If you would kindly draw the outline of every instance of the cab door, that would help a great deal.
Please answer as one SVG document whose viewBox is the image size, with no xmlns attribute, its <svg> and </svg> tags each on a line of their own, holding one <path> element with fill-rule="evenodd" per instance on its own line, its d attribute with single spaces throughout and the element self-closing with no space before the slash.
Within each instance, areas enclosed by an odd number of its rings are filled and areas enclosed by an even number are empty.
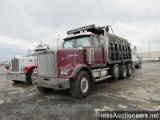
<svg viewBox="0 0 160 120">
<path fill-rule="evenodd" d="M 104 56 L 103 49 L 100 44 L 99 36 L 94 35 L 92 38 L 92 43 L 94 47 L 94 59 L 93 57 L 94 61 L 93 59 L 93 64 L 97 66 L 102 66 L 100 65 L 104 64 Z"/>
</svg>

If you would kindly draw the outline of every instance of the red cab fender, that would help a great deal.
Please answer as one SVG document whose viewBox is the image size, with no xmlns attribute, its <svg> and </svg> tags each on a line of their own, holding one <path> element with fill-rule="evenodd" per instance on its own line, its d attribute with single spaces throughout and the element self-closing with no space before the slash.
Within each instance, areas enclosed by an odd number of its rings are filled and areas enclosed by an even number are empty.
<svg viewBox="0 0 160 120">
<path fill-rule="evenodd" d="M 85 70 L 83 71 L 87 71 L 91 78 L 92 79 L 93 79 L 92 76 L 91 69 L 87 66 L 83 64 L 80 64 L 76 66 L 73 71 L 71 75 L 72 77 L 73 75 L 73 79 L 77 77 L 77 75 L 81 72 L 79 71 Z"/>
<path fill-rule="evenodd" d="M 26 74 L 29 70 L 36 68 L 38 66 L 29 66 L 25 67 L 26 68 L 22 71 Z"/>
<path fill-rule="evenodd" d="M 91 80 L 90 78 L 91 82 L 91 86 L 93 90 L 94 86 L 94 79 L 91 72 L 91 69 L 87 66 L 83 64 L 78 64 L 80 65 L 77 65 L 72 73 L 73 79 L 77 79 L 76 78 L 80 72 L 81 71 L 87 71 L 90 76 Z"/>
</svg>

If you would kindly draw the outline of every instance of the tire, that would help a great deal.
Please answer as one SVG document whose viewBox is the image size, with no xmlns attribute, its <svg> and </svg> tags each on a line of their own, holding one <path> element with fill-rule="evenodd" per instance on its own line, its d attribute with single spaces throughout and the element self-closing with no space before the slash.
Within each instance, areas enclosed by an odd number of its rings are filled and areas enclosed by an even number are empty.
<svg viewBox="0 0 160 120">
<path fill-rule="evenodd" d="M 140 65 L 139 63 L 138 68 L 141 68 L 141 64 Z"/>
<path fill-rule="evenodd" d="M 127 72 L 126 65 L 120 65 L 120 77 L 121 79 L 125 79 L 127 76 Z"/>
<path fill-rule="evenodd" d="M 77 79 L 74 79 L 70 80 L 70 92 L 71 94 L 74 98 L 83 99 L 87 97 L 88 97 L 89 93 L 91 89 L 91 84 L 90 75 L 85 71 L 81 71 L 76 78 Z"/>
<path fill-rule="evenodd" d="M 138 68 L 138 65 L 135 65 L 135 68 Z"/>
<path fill-rule="evenodd" d="M 32 81 L 31 74 L 32 76 L 33 70 L 34 69 L 32 69 L 28 71 L 26 75 L 26 84 L 33 84 Z"/>
<path fill-rule="evenodd" d="M 135 68 L 141 68 L 141 64 L 137 64 L 139 65 L 135 65 Z"/>
<path fill-rule="evenodd" d="M 127 73 L 127 77 L 130 77 L 132 73 L 132 68 L 131 64 L 126 64 Z"/>
<path fill-rule="evenodd" d="M 13 80 L 12 81 L 16 84 L 23 83 L 21 81 Z"/>
<path fill-rule="evenodd" d="M 111 66 L 110 74 L 111 74 L 113 79 L 115 80 L 119 79 L 119 71 L 120 73 L 119 69 L 119 65 L 118 64 L 114 64 L 116 65 Z"/>
<path fill-rule="evenodd" d="M 54 91 L 53 89 L 49 88 L 48 88 L 37 86 L 37 88 L 40 92 L 45 93 L 50 93 Z"/>
</svg>

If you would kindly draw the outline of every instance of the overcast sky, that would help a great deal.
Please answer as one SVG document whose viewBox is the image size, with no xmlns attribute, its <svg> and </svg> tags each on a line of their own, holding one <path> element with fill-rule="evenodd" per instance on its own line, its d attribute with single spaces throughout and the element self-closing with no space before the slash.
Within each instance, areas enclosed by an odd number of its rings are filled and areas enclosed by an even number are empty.
<svg viewBox="0 0 160 120">
<path fill-rule="evenodd" d="M 127 39 L 137 46 L 139 52 L 148 52 L 150 44 L 151 51 L 160 51 L 160 0 L 0 0 L 0 61 L 8 60 L 15 55 L 24 55 L 28 53 L 28 49 L 34 49 L 38 43 L 42 42 L 56 46 L 56 42 L 57 38 L 63 39 L 67 35 L 66 32 L 68 30 L 80 27 L 87 25 L 94 24 L 98 26 L 111 25 L 113 29 L 115 34 L 119 36 Z"/>
</svg>

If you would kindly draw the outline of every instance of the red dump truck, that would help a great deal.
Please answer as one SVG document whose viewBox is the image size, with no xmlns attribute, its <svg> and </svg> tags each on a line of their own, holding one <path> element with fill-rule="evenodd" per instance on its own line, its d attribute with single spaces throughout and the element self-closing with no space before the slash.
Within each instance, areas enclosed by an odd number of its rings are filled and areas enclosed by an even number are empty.
<svg viewBox="0 0 160 120">
<path fill-rule="evenodd" d="M 132 66 L 131 51 L 130 44 L 127 40 L 117 36 L 109 33 L 109 26 L 99 27 L 94 26 L 96 25 L 91 25 L 83 27 L 77 29 L 71 30 L 67 32 L 68 36 L 64 40 L 63 44 L 62 49 L 54 50 L 45 50 L 38 53 L 37 58 L 37 69 L 33 75 L 33 80 L 37 87 L 39 91 L 44 92 L 50 92 L 56 89 L 70 89 L 70 92 L 73 97 L 81 99 L 86 98 L 89 94 L 94 83 L 112 77 L 112 79 L 123 79 L 131 76 L 132 70 Z"/>
</svg>

